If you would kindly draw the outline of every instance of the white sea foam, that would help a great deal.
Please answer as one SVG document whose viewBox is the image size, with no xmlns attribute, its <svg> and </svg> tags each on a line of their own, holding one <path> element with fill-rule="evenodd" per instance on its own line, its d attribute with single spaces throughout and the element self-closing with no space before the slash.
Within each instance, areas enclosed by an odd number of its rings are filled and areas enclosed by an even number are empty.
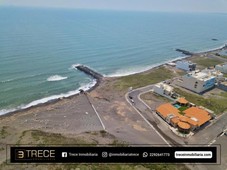
<svg viewBox="0 0 227 170">
<path fill-rule="evenodd" d="M 82 86 L 76 90 L 72 91 L 62 94 L 50 96 L 45 98 L 34 101 L 26 105 L 22 105 L 12 109 L 6 109 L 0 110 L 0 115 L 2 115 L 19 110 L 26 109 L 30 107 L 45 103 L 53 100 L 58 99 L 65 97 L 69 97 L 73 95 L 78 94 L 80 89 L 82 89 L 85 91 L 86 91 L 93 87 L 97 82 L 98 81 L 94 80 L 92 82 Z M 167 63 L 182 59 L 189 57 L 190 56 L 179 56 L 179 57 L 156 64 L 148 66 L 142 67 L 143 66 L 139 67 L 135 68 L 135 67 L 131 69 L 119 70 L 112 74 L 106 75 L 103 76 L 107 77 L 118 77 L 125 76 L 138 73 L 141 72 L 146 71 L 155 67 L 160 66 Z M 225 46 L 225 45 L 222 46 L 214 49 L 204 50 L 203 52 L 219 49 Z M 75 67 L 81 65 L 79 64 L 75 64 L 70 67 L 70 68 L 75 69 Z"/>
<path fill-rule="evenodd" d="M 155 67 L 162 66 L 160 65 L 166 64 L 170 62 L 172 62 L 182 59 L 188 58 L 190 56 L 186 55 L 184 56 L 180 56 L 176 58 L 164 61 L 160 63 L 155 64 L 148 66 L 142 66 L 130 68 L 117 70 L 116 72 L 108 75 L 103 75 L 106 77 L 117 77 L 126 76 L 139 73 L 149 70 Z M 196 53 L 200 53 L 212 51 L 220 49 L 224 47 L 225 47 L 225 46 L 227 42 L 225 44 L 215 48 L 205 50 L 196 52 Z"/>
<path fill-rule="evenodd" d="M 173 62 L 177 60 L 182 59 L 189 57 L 190 56 L 181 56 L 173 59 L 167 60 L 163 62 L 155 64 L 148 66 L 141 66 L 130 68 L 117 70 L 116 72 L 108 75 L 105 75 L 105 77 L 117 77 L 126 76 L 139 73 L 149 70 L 155 67 L 162 66 L 160 65 L 166 64 L 170 62 Z"/>
<path fill-rule="evenodd" d="M 9 80 L 5 80 L 1 81 L 1 83 L 5 83 L 10 82 L 15 80 L 17 79 L 7 79 Z"/>
<path fill-rule="evenodd" d="M 56 95 L 54 95 L 40 99 L 33 101 L 31 103 L 24 105 L 19 106 L 15 108 L 10 109 L 6 109 L 0 110 L 0 115 L 2 115 L 19 110 L 21 110 L 29 108 L 33 106 L 38 106 L 36 105 L 42 104 L 58 99 L 65 98 L 78 94 L 80 91 L 80 89 L 84 89 L 82 90 L 87 91 L 96 85 L 97 81 L 94 79 L 95 80 L 91 80 L 93 81 L 87 84 L 85 84 L 76 90 L 70 91 L 69 92 Z"/>
<path fill-rule="evenodd" d="M 16 108 L 12 109 L 4 109 L 0 110 L 0 115 L 3 115 L 8 113 L 13 112 L 17 110 Z"/>
<path fill-rule="evenodd" d="M 197 53 L 201 53 L 213 51 L 221 49 L 225 47 L 226 46 L 226 42 L 225 44 L 218 47 L 207 49 L 200 51 L 195 52 Z"/>
<path fill-rule="evenodd" d="M 68 78 L 69 77 L 65 77 L 58 75 L 52 75 L 54 76 L 49 76 L 51 77 L 47 78 L 47 81 L 60 81 Z"/>
<path fill-rule="evenodd" d="M 73 64 L 69 69 L 69 70 L 78 69 L 76 67 L 80 66 L 82 64 Z"/>
</svg>

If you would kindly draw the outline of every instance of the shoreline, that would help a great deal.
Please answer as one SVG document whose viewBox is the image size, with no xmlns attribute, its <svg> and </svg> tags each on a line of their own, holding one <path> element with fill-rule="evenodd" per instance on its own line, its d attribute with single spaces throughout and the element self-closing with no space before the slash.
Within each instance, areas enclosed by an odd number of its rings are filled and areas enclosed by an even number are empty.
<svg viewBox="0 0 227 170">
<path fill-rule="evenodd" d="M 130 74 L 121 76 L 104 76 L 103 78 L 99 79 L 92 77 L 95 82 L 92 82 L 95 84 L 93 84 L 86 89 L 84 90 L 83 87 L 81 87 L 73 91 L 74 93 L 74 91 L 77 93 L 64 97 L 58 97 L 54 99 L 51 99 L 45 102 L 32 105 L 30 104 L 33 102 L 45 99 L 46 98 L 39 99 L 31 102 L 25 105 L 24 108 L 21 106 L 17 106 L 23 108 L 18 108 L 8 109 L 9 111 L 7 112 L 7 108 L 5 113 L 3 112 L 0 116 L 0 118 L 2 118 L 10 116 L 20 112 L 27 111 L 32 110 L 30 109 L 46 106 L 50 104 L 54 104 L 62 100 L 66 99 L 70 99 L 72 98 L 80 95 L 80 89 L 82 89 L 86 92 L 90 93 L 91 92 L 97 88 L 105 79 L 115 79 L 131 75 L 143 74 L 142 73 L 153 71 L 151 70 L 159 68 L 171 62 L 176 62 L 181 60 L 188 59 L 194 56 L 202 57 L 201 56 L 209 53 L 222 51 L 227 49 L 227 44 L 224 44 L 224 45 L 217 48 L 208 50 L 209 51 L 197 52 L 193 52 L 192 51 L 193 55 L 187 55 L 170 60 L 154 65 L 147 69 L 146 70 Z M 66 92 L 65 95 L 68 95 Z"/>
</svg>

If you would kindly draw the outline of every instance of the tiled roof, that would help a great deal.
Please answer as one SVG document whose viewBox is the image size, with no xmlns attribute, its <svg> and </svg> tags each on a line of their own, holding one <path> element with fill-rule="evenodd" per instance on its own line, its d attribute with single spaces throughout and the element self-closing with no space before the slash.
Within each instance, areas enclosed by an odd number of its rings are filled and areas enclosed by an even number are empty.
<svg viewBox="0 0 227 170">
<path fill-rule="evenodd" d="M 178 126 L 182 129 L 186 129 L 184 130 L 190 129 L 190 125 L 187 123 L 183 122 L 179 121 L 181 122 L 178 122 Z"/>
<path fill-rule="evenodd" d="M 171 119 L 171 122 L 175 124 L 176 124 L 180 121 L 178 117 L 175 117 Z"/>
<path fill-rule="evenodd" d="M 178 99 L 177 102 L 182 103 L 180 104 L 185 104 L 190 103 L 184 98 L 182 97 Z"/>
<path fill-rule="evenodd" d="M 202 125 L 211 119 L 211 117 L 208 112 L 204 110 L 197 107 L 191 107 L 183 112 L 186 114 L 184 115 L 190 118 L 196 120 L 196 119 L 199 121 L 197 122 L 200 127 Z"/>
<path fill-rule="evenodd" d="M 175 116 L 180 116 L 179 111 L 179 110 L 174 107 L 171 103 L 168 103 L 161 105 L 156 109 L 158 113 L 159 112 L 165 119 L 169 114 L 173 114 Z"/>
</svg>

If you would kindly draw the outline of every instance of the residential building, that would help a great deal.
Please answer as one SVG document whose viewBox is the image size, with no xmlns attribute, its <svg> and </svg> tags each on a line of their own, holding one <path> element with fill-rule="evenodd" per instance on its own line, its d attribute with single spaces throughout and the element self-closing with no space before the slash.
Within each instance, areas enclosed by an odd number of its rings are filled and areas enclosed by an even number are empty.
<svg viewBox="0 0 227 170">
<path fill-rule="evenodd" d="M 190 107 L 190 108 L 184 111 L 182 111 L 186 114 L 183 116 L 185 116 L 197 122 L 199 127 L 201 126 L 210 120 L 211 118 L 210 114 L 205 110 L 197 107 Z"/>
<path fill-rule="evenodd" d="M 160 95 L 171 96 L 173 93 L 173 89 L 175 89 L 171 86 L 169 86 L 169 85 L 162 82 L 160 83 L 159 83 L 155 85 L 154 86 L 153 88 L 154 92 Z"/>
<path fill-rule="evenodd" d="M 182 121 L 178 122 L 178 129 L 181 133 L 185 133 L 186 134 L 190 132 L 191 127 L 188 123 L 184 122 L 180 122 Z"/>
<path fill-rule="evenodd" d="M 225 82 L 219 82 L 217 87 L 222 90 L 227 91 L 227 81 L 223 81 Z"/>
<path fill-rule="evenodd" d="M 223 74 L 219 71 L 215 69 L 211 69 L 207 68 L 203 70 L 201 70 L 201 72 L 206 74 L 210 76 L 214 76 L 216 78 L 216 82 L 217 82 L 224 79 Z"/>
<path fill-rule="evenodd" d="M 216 64 L 215 69 L 223 73 L 227 73 L 227 64 L 223 64 L 225 65 L 217 65 Z"/>
<path fill-rule="evenodd" d="M 170 123 L 170 120 L 175 117 L 180 117 L 181 115 L 179 114 L 179 110 L 170 103 L 165 103 L 167 104 L 160 105 L 156 110 L 156 111 L 163 119 L 169 123 Z"/>
<path fill-rule="evenodd" d="M 185 98 L 181 97 L 179 98 L 178 98 L 176 102 L 180 105 L 183 106 L 185 106 L 189 104 L 189 103 Z"/>
<path fill-rule="evenodd" d="M 201 93 L 215 86 L 216 78 L 215 76 L 208 74 L 204 72 L 197 71 L 193 71 L 183 76 L 179 79 L 178 78 L 177 84 L 180 86 L 195 92 L 197 93 Z"/>
<path fill-rule="evenodd" d="M 196 64 L 189 61 L 183 60 L 179 61 L 177 61 L 176 64 L 176 68 L 181 69 L 187 71 L 194 71 L 196 68 Z"/>
<path fill-rule="evenodd" d="M 163 104 L 156 108 L 156 113 L 160 115 L 165 121 L 182 132 L 187 133 L 191 130 L 193 131 L 194 130 L 200 127 L 210 120 L 211 118 L 210 114 L 205 110 L 198 107 L 191 107 L 185 108 L 187 109 L 182 112 L 180 111 L 177 106 L 173 105 L 170 103 L 165 103 L 167 104 Z M 182 101 L 185 105 L 187 103 L 185 99 L 182 98 L 178 101 Z"/>
</svg>

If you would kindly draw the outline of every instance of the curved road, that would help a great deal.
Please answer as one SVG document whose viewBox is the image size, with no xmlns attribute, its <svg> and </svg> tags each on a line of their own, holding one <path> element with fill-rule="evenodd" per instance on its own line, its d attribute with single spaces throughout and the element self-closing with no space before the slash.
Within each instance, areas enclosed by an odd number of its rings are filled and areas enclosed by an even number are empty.
<svg viewBox="0 0 227 170">
<path fill-rule="evenodd" d="M 155 135 L 159 137 L 160 141 L 165 142 L 168 146 L 175 145 L 193 144 L 210 146 L 212 145 L 216 146 L 217 144 L 221 145 L 221 159 L 220 165 L 193 165 L 189 168 L 194 169 L 203 169 L 201 170 L 210 169 L 216 169 L 218 170 L 225 169 L 227 165 L 226 162 L 227 158 L 226 151 L 227 145 L 226 141 L 227 137 L 225 134 L 227 131 L 227 112 L 226 112 L 219 116 L 209 125 L 201 129 L 203 133 L 198 132 L 185 141 L 181 139 L 174 134 L 167 128 L 164 126 L 165 122 L 159 118 L 159 116 L 142 100 L 140 98 L 141 95 L 150 91 L 151 91 L 154 85 L 150 85 L 145 87 L 133 90 L 127 93 L 125 97 L 127 101 L 139 114 L 151 128 L 151 135 Z M 132 102 L 130 98 L 132 98 L 134 102 Z M 220 160 L 220 158 L 218 158 L 218 163 Z"/>
<path fill-rule="evenodd" d="M 163 128 L 164 129 L 169 131 L 168 126 L 164 123 L 166 122 L 160 122 L 160 120 L 157 116 L 155 112 L 143 101 L 140 99 L 140 95 L 141 95 L 148 92 L 152 90 L 154 85 L 148 85 L 148 86 L 136 89 L 126 93 L 125 97 L 127 101 L 137 112 L 151 128 L 151 131 L 152 135 L 155 135 L 159 137 L 161 142 L 162 141 L 163 141 L 169 146 L 173 145 L 171 144 L 178 145 L 184 144 L 185 143 L 176 142 L 176 140 L 171 138 L 163 132 Z M 133 99 L 133 103 L 132 101 L 131 99 Z"/>
</svg>

